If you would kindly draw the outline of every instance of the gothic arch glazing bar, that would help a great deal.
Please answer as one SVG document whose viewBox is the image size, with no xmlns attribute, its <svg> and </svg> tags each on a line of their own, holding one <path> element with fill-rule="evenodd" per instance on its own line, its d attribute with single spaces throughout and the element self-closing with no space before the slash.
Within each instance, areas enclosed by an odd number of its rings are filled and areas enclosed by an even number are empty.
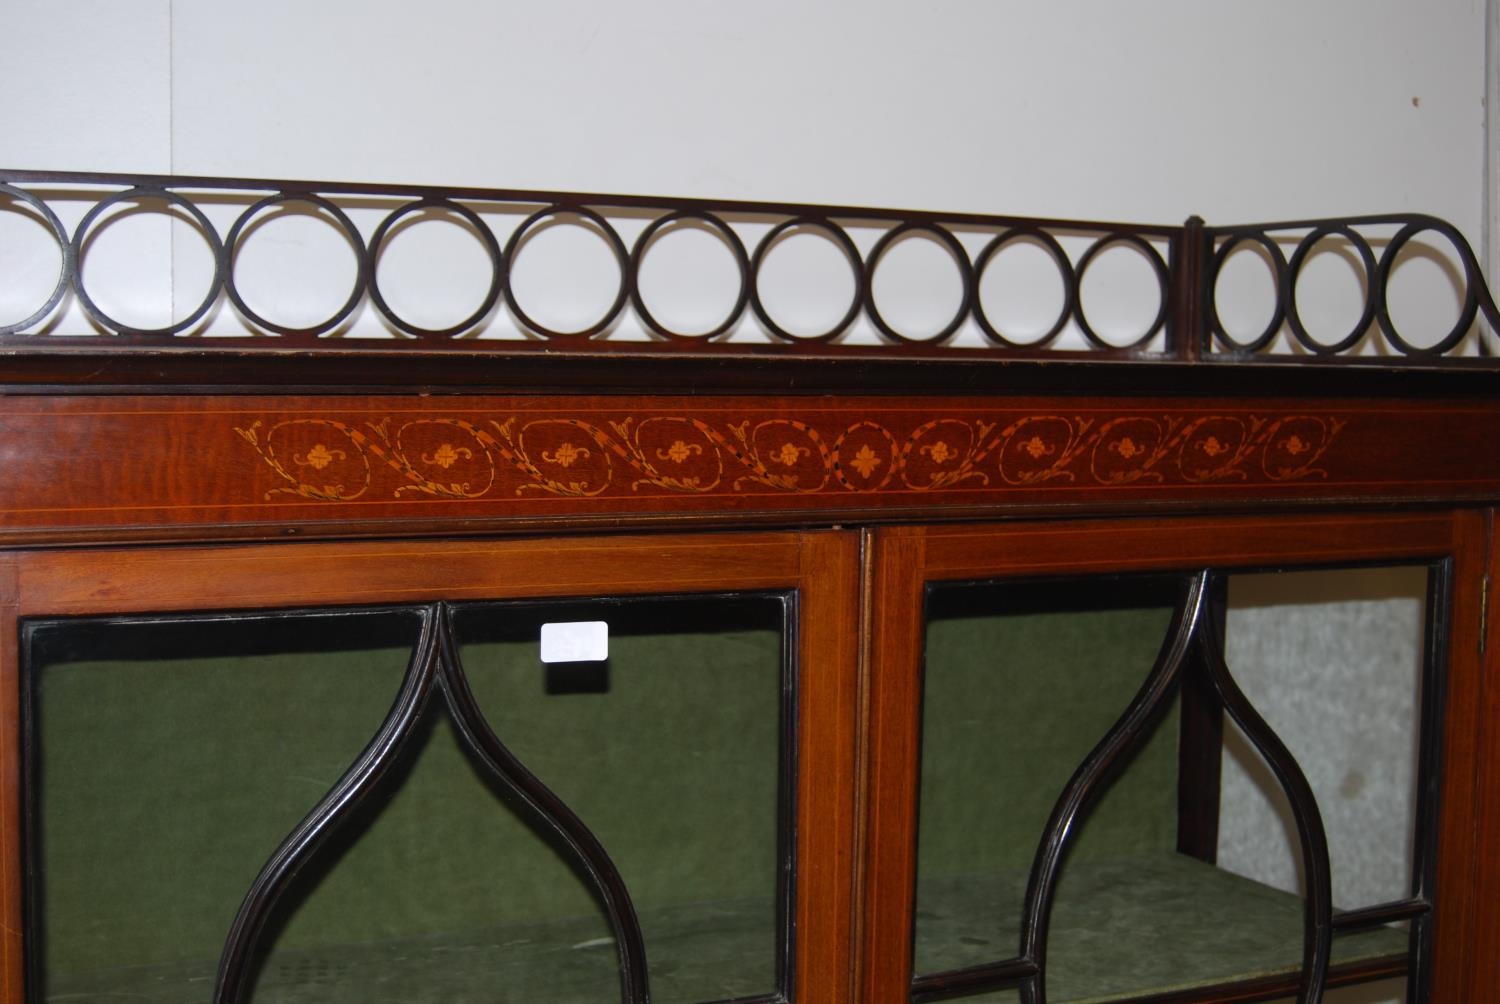
<svg viewBox="0 0 1500 1004">
<path fill-rule="evenodd" d="M 1313 1004 L 1321 999 L 1330 959 L 1332 930 L 1331 870 L 1325 829 L 1312 788 L 1291 753 L 1236 684 L 1224 658 L 1223 640 L 1212 618 L 1205 618 L 1197 637 L 1197 648 L 1209 681 L 1227 713 L 1270 768 L 1288 798 L 1297 829 L 1305 880 L 1302 984 L 1297 998 L 1300 1004 Z"/>
<path fill-rule="evenodd" d="M 447 708 L 465 744 L 477 755 L 488 771 L 548 824 L 583 866 L 605 906 L 618 948 L 622 1004 L 649 1004 L 650 998 L 646 955 L 640 925 L 625 882 L 600 841 L 567 805 L 508 750 L 489 726 L 470 689 L 464 673 L 452 621 L 452 607 L 441 603 L 441 656 L 439 660 L 439 679 Z"/>
<path fill-rule="evenodd" d="M 1021 922 L 1021 959 L 1036 968 L 1020 987 L 1026 1004 L 1045 1004 L 1046 953 L 1048 927 L 1062 859 L 1081 813 L 1102 793 L 1104 782 L 1111 769 L 1130 755 L 1149 733 L 1149 726 L 1171 697 L 1196 637 L 1200 636 L 1199 625 L 1208 618 L 1210 572 L 1201 570 L 1186 581 L 1156 663 L 1129 706 L 1075 772 L 1055 804 L 1044 832 L 1030 873 Z"/>
<path fill-rule="evenodd" d="M 437 668 L 441 622 L 434 607 L 424 610 L 419 638 L 396 701 L 374 737 L 351 766 L 265 863 L 245 896 L 225 942 L 216 979 L 212 1004 L 239 1004 L 246 998 L 260 937 L 277 899 L 317 850 L 383 779 L 406 746 L 428 703 Z"/>
<path fill-rule="evenodd" d="M 522 800 L 560 839 L 586 872 L 606 910 L 618 949 L 622 1004 L 649 1004 L 650 998 L 644 944 L 634 907 L 621 875 L 599 841 L 565 803 L 519 762 L 491 731 L 468 688 L 453 635 L 451 608 L 444 602 L 423 608 L 419 640 L 393 708 L 361 755 L 265 863 L 243 901 L 222 952 L 212 1004 L 245 1004 L 265 925 L 280 896 L 321 847 L 385 778 L 407 747 L 430 703 L 434 685 L 443 692 L 444 706 L 457 728 L 462 743 L 504 788 Z"/>
</svg>

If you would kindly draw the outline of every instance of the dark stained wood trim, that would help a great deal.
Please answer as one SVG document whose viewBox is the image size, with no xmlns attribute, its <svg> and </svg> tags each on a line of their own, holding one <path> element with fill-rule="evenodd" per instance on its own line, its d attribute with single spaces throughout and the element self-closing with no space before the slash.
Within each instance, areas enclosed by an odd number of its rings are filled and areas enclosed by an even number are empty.
<svg viewBox="0 0 1500 1004">
<path fill-rule="evenodd" d="M 474 350 L 461 340 L 441 344 L 319 343 L 315 349 L 281 346 L 271 338 L 253 348 L 222 345 L 204 347 L 182 338 L 143 349 L 112 345 L 104 338 L 33 337 L 22 347 L 0 346 L 0 383 L 9 394 L 117 394 L 121 393 L 204 394 L 314 393 L 319 395 L 525 393 L 584 393 L 592 395 L 682 393 L 685 387 L 720 393 L 980 395 L 1090 397 L 1104 395 L 1251 397 L 1286 395 L 1334 398 L 1378 396 L 1411 398 L 1494 397 L 1500 390 L 1500 372 L 1491 359 L 1448 358 L 1394 366 L 1377 359 L 1292 357 L 1242 361 L 1210 355 L 1196 363 L 1079 352 L 1076 359 L 1057 352 L 1003 359 L 988 357 L 983 350 L 934 351 L 920 346 L 857 347 L 705 345 L 680 353 L 658 344 L 614 343 L 606 351 L 588 342 L 521 345 L 516 351 Z"/>
<path fill-rule="evenodd" d="M 1216 862 L 1218 845 L 1223 747 L 1223 707 L 1215 700 L 1204 667 L 1194 667 L 1194 671 L 1184 673 L 1180 687 L 1180 716 L 1178 754 L 1178 851 L 1211 864 Z M 1221 578 L 1216 583 L 1210 601 L 1211 615 L 1216 622 L 1216 638 L 1226 638 L 1227 582 Z"/>
<path fill-rule="evenodd" d="M 19 633 L 16 563 L 13 556 L 0 553 L 0 1000 L 8 1004 L 20 1004 L 24 999 L 24 943 L 22 845 L 23 822 L 21 773 L 20 720 Z"/>
</svg>

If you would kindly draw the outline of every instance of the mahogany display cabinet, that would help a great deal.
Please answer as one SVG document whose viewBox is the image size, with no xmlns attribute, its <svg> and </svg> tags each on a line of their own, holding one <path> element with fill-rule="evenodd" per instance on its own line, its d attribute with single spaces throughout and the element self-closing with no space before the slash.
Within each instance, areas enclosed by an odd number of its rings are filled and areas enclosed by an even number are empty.
<svg viewBox="0 0 1500 1004">
<path fill-rule="evenodd" d="M 1494 305 L 1466 242 L 1448 223 L 1417 216 L 1166 227 L 774 204 L 300 182 L 0 172 L 0 214 L 44 242 L 35 267 L 15 269 L 0 326 L 0 1001 L 630 1003 L 634 1004 L 1321 1000 L 1335 988 L 1377 982 L 1408 1002 L 1484 1001 L 1500 977 L 1500 721 L 1491 590 L 1500 468 Z M 85 263 L 108 250 L 102 234 L 150 216 L 185 230 L 204 248 L 203 294 L 161 324 L 129 319 L 132 300 Z M 516 277 L 543 235 L 578 229 L 617 267 L 599 317 L 562 326 Z M 710 241 L 735 279 L 712 322 L 679 331 L 647 281 L 649 257 L 683 234 Z M 329 238 L 353 283 L 323 314 L 280 314 L 246 263 L 299 249 L 298 225 Z M 414 308 L 388 253 L 423 227 L 457 228 L 483 263 L 471 298 Z M 778 255 L 797 238 L 825 241 L 846 268 L 832 322 L 809 328 L 770 295 Z M 906 242 L 926 242 L 951 270 L 952 310 L 924 329 L 887 300 L 882 276 Z M 1017 335 L 996 282 L 1018 250 L 1053 267 L 1057 317 Z M 1404 326 L 1393 292 L 1410 255 L 1445 267 L 1455 303 L 1431 333 Z M 1304 284 L 1325 253 L 1354 266 L 1362 282 L 1353 325 L 1330 336 Z M 1152 305 L 1125 336 L 1105 323 L 1099 270 L 1124 254 Z M 1269 279 L 1264 315 L 1247 329 L 1229 309 L 1230 273 L 1245 257 Z M 1269 871 L 1235 842 L 1249 790 L 1268 822 L 1248 840 L 1280 862 Z"/>
</svg>

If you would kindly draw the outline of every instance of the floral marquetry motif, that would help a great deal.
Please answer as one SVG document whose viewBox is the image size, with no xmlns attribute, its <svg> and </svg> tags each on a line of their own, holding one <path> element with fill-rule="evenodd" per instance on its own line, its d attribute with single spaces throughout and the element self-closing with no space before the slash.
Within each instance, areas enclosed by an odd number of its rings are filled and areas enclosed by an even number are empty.
<svg viewBox="0 0 1500 1004">
<path fill-rule="evenodd" d="M 471 459 L 474 453 L 466 448 L 456 448 L 445 441 L 432 456 L 422 456 L 425 463 L 434 463 L 446 469 L 453 466 L 456 461 L 461 458 Z"/>
<path fill-rule="evenodd" d="M 871 478 L 882 463 L 881 458 L 866 444 L 861 447 L 851 460 L 850 466 L 867 479 Z"/>
<path fill-rule="evenodd" d="M 682 464 L 695 454 L 702 454 L 703 448 L 696 444 L 688 444 L 681 440 L 675 440 L 669 449 L 656 451 L 659 459 L 668 460 L 678 464 Z"/>
<path fill-rule="evenodd" d="M 348 456 L 342 450 L 330 451 L 323 443 L 317 443 L 307 453 L 306 457 L 294 456 L 294 462 L 301 466 L 310 466 L 320 471 L 336 458 L 342 458 Z"/>
<path fill-rule="evenodd" d="M 235 430 L 284 482 L 266 491 L 267 500 L 278 494 L 289 494 L 320 501 L 350 501 L 360 497 L 369 489 L 372 474 L 366 449 L 367 438 L 362 430 L 337 421 L 310 419 L 295 419 L 267 424 L 259 421 Z M 330 434 L 342 436 L 353 452 L 340 448 L 331 448 L 326 444 Z M 312 476 L 296 468 L 312 468 Z M 290 458 L 292 467 L 287 467 L 282 458 Z"/>
</svg>

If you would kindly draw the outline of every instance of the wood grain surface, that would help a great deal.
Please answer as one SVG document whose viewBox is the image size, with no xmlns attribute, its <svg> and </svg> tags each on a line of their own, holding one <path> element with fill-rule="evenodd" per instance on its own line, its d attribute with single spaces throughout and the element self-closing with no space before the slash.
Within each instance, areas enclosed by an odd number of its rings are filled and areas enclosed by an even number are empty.
<svg viewBox="0 0 1500 1004">
<path fill-rule="evenodd" d="M 1430 402 L 1164 399 L 566 397 L 28 397 L 0 398 L 0 542 L 469 533 L 544 527 L 654 526 L 669 518 L 725 525 L 799 525 L 809 520 L 879 522 L 1053 513 L 1189 511 L 1273 506 L 1476 500 L 1500 496 L 1500 408 L 1488 401 Z"/>
</svg>

